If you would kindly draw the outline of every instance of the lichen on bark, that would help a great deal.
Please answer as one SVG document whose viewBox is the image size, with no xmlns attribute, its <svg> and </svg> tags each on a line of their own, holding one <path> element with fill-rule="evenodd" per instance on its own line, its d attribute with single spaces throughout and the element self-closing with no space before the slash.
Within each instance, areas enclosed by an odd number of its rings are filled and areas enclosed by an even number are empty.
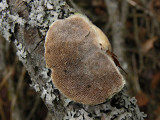
<svg viewBox="0 0 160 120">
<path fill-rule="evenodd" d="M 86 105 L 78 104 L 68 99 L 61 94 L 54 86 L 51 79 L 50 75 L 51 71 L 46 67 L 44 56 L 44 42 L 46 33 L 51 23 L 59 19 L 63 19 L 69 16 L 75 12 L 75 10 L 69 7 L 64 0 L 33 0 L 35 1 L 29 0 L 2 0 L 0 3 L 0 31 L 4 38 L 10 42 L 14 42 L 17 49 L 17 54 L 20 60 L 26 68 L 30 76 L 32 83 L 30 86 L 34 88 L 36 92 L 38 92 L 51 113 L 52 113 L 52 119 L 59 120 L 80 120 L 85 119 L 89 120 L 89 119 L 93 120 L 98 119 L 96 120 L 104 119 L 108 120 L 109 119 L 118 119 L 123 120 L 121 119 L 136 120 L 143 120 L 146 115 L 142 112 L 140 112 L 138 107 L 136 103 L 136 98 L 131 98 L 126 94 L 126 90 L 125 88 L 111 99 L 102 104 L 94 106 L 90 106 Z"/>
</svg>

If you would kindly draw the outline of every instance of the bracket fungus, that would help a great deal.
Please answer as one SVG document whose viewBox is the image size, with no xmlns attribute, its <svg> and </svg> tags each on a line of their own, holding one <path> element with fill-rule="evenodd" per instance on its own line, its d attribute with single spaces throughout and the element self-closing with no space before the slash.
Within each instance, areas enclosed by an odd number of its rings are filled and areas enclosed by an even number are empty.
<svg viewBox="0 0 160 120">
<path fill-rule="evenodd" d="M 63 94 L 70 99 L 76 102 L 84 104 L 93 105 L 99 104 L 104 102 L 122 89 L 125 83 L 125 81 L 123 77 L 116 66 L 111 56 L 106 53 L 107 50 L 111 50 L 110 44 L 107 38 L 103 32 L 89 21 L 87 17 L 77 14 L 79 15 L 73 15 L 63 20 L 58 20 L 53 23 L 50 27 L 47 33 L 45 43 L 45 55 L 46 63 L 47 67 L 52 70 L 52 79 L 54 84 L 59 90 Z"/>
</svg>

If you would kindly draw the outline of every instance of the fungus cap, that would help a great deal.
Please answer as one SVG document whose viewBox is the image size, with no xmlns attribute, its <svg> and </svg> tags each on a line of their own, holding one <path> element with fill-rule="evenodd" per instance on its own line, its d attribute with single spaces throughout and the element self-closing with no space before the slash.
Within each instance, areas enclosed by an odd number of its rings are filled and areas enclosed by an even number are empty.
<svg viewBox="0 0 160 120">
<path fill-rule="evenodd" d="M 46 63 L 47 67 L 52 70 L 52 79 L 54 84 L 59 90 L 61 92 L 67 97 L 74 101 L 79 103 L 93 105 L 102 103 L 106 101 L 106 99 L 110 98 L 116 93 L 120 91 L 123 87 L 125 83 L 123 76 L 121 75 L 111 57 L 104 52 L 102 48 L 103 47 L 110 50 L 111 49 L 110 44 L 107 38 L 102 31 L 91 23 L 85 16 L 81 15 L 73 15 L 63 20 L 58 20 L 51 25 L 48 31 L 46 36 L 45 47 L 45 55 Z"/>
</svg>

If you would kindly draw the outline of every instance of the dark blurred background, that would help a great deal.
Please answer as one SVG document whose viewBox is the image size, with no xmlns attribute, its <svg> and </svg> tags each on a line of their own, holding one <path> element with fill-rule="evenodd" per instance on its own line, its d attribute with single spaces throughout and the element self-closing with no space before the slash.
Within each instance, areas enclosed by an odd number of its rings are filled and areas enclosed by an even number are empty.
<svg viewBox="0 0 160 120">
<path fill-rule="evenodd" d="M 160 120 L 160 0 L 125 0 L 128 2 L 124 3 L 124 0 L 116 0 L 119 2 L 109 2 L 109 0 L 67 0 L 68 4 L 73 7 L 79 12 L 84 14 L 107 35 L 112 45 L 113 51 L 117 56 L 122 66 L 129 75 L 125 75 L 122 70 L 122 74 L 124 74 L 127 84 L 128 89 L 128 93 L 133 97 L 135 96 L 138 104 L 141 110 L 145 112 L 148 116 L 145 120 Z M 29 86 L 31 82 L 30 78 L 27 72 L 21 62 L 19 62 L 14 45 L 5 41 L 2 36 L 0 39 L 0 120 L 49 120 L 50 116 L 43 102 L 33 88 Z"/>
</svg>

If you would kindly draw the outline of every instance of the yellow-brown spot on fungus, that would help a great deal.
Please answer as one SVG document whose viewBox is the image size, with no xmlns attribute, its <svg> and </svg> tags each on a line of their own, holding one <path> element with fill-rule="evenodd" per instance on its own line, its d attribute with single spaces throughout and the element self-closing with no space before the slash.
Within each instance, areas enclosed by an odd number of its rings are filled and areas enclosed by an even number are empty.
<svg viewBox="0 0 160 120">
<path fill-rule="evenodd" d="M 66 19 L 62 20 L 58 20 L 51 25 L 49 29 L 46 37 L 45 46 L 45 57 L 47 66 L 52 70 L 52 79 L 55 86 L 67 97 L 76 102 L 92 105 L 99 104 L 104 102 L 122 89 L 125 83 L 124 79 L 118 70 L 116 66 L 111 57 L 107 55 L 102 49 L 111 50 L 110 44 L 107 38 L 102 31 L 91 23 L 85 16 L 81 15 L 73 15 Z"/>
</svg>

